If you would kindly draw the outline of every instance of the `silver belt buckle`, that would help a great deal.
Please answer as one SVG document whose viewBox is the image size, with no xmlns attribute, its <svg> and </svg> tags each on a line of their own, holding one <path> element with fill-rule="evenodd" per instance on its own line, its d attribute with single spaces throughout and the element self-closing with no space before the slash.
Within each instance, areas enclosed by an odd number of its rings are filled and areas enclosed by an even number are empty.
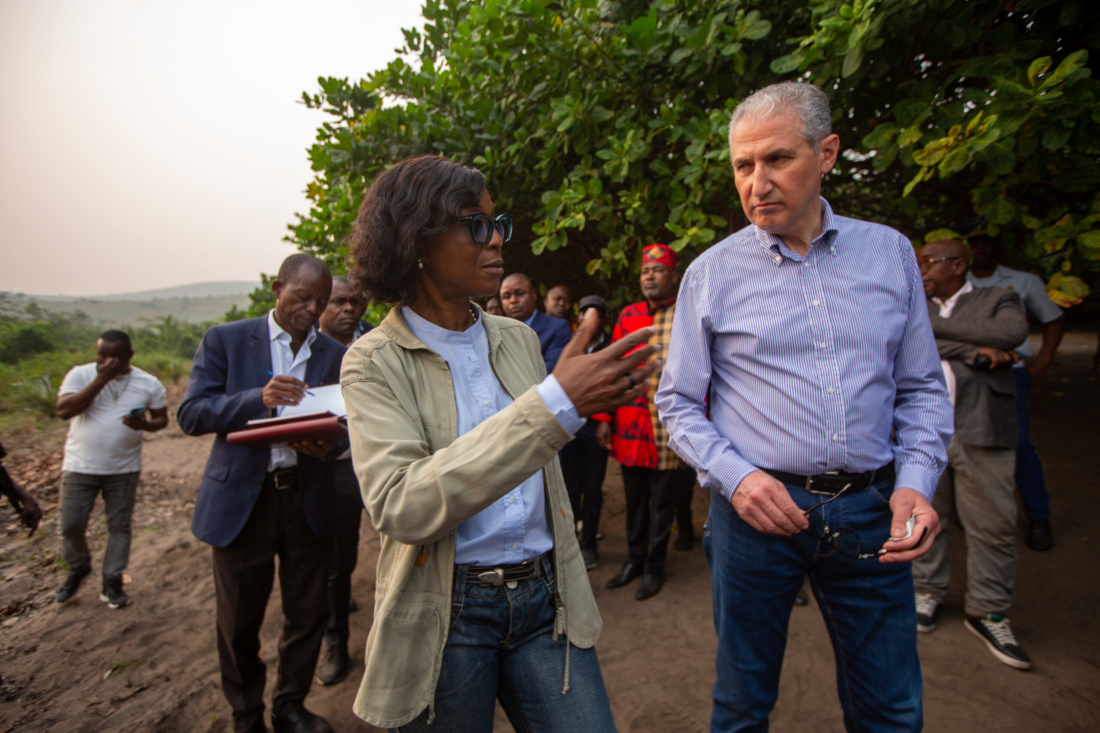
<svg viewBox="0 0 1100 733">
<path fill-rule="evenodd" d="M 486 583 L 490 583 L 495 586 L 502 586 L 504 583 L 504 571 L 500 568 L 495 568 L 495 569 L 477 574 L 477 577 L 480 582 Z"/>
<path fill-rule="evenodd" d="M 817 491 L 812 488 L 814 476 L 807 476 L 805 488 L 808 492 L 818 495 L 830 495 L 830 492 L 824 491 Z M 828 471 L 821 475 L 839 475 L 839 471 Z"/>
</svg>

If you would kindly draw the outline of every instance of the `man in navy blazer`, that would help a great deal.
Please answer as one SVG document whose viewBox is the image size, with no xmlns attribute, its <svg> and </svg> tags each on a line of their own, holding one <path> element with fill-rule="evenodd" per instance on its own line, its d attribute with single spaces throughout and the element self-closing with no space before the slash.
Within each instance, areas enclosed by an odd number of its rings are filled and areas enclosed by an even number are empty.
<svg viewBox="0 0 1100 733">
<path fill-rule="evenodd" d="M 299 403 L 308 387 L 338 383 L 345 347 L 313 328 L 329 298 L 333 281 L 326 264 L 311 255 L 295 254 L 285 260 L 272 286 L 277 306 L 266 316 L 215 326 L 207 331 L 193 360 L 187 391 L 176 416 L 181 429 L 189 435 L 216 434 L 193 513 L 192 532 L 212 547 L 217 603 L 217 641 L 224 693 L 233 710 L 235 731 L 263 732 L 265 666 L 259 656 L 259 632 L 275 575 L 275 557 L 279 556 L 279 575 L 285 621 L 279 648 L 279 674 L 271 708 L 275 732 L 322 733 L 332 730 L 326 721 L 306 710 L 303 703 L 309 691 L 328 618 L 326 583 L 331 555 L 331 535 L 336 511 L 332 466 L 335 444 L 328 441 L 309 441 L 258 448 L 229 445 L 226 434 L 246 428 L 247 421 L 276 415 L 282 407 Z"/>
<path fill-rule="evenodd" d="M 520 273 L 513 273 L 505 278 L 501 285 L 500 297 L 506 316 L 523 321 L 535 331 L 539 339 L 542 353 L 548 374 L 552 372 L 565 346 L 572 339 L 572 333 L 567 320 L 546 315 L 536 309 L 537 293 L 530 278 Z"/>
</svg>

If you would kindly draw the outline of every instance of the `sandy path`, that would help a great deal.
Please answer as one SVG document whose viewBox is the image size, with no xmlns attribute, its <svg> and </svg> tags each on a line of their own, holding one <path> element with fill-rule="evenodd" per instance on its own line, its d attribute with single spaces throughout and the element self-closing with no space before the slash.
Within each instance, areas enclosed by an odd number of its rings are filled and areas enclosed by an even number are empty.
<svg viewBox="0 0 1100 733">
<path fill-rule="evenodd" d="M 214 597 L 209 550 L 189 533 L 190 510 L 211 439 L 185 438 L 173 427 L 148 441 L 131 564 L 133 607 L 111 612 L 97 598 L 97 585 L 90 581 L 72 603 L 59 607 L 51 598 L 64 576 L 47 555 L 57 550 L 55 509 L 35 539 L 25 540 L 6 505 L 0 512 L 0 675 L 0 731 L 230 731 L 229 710 L 220 693 L 213 629 Z M 1037 401 L 1034 428 L 1052 487 L 1057 548 L 1048 554 L 1034 553 L 1021 546 L 1013 624 L 1036 664 L 1035 672 L 1021 673 L 998 663 L 962 626 L 963 544 L 958 533 L 952 547 L 955 575 L 939 629 L 919 639 L 924 676 L 927 731 L 1083 731 L 1100 729 L 1100 631 L 1091 619 L 1100 599 L 1097 519 L 1100 515 L 1099 473 L 1090 459 L 1095 449 L 1095 417 L 1100 414 L 1100 385 L 1088 367 L 1095 340 L 1091 332 L 1068 334 L 1045 391 Z M 598 649 L 620 731 L 675 733 L 708 730 L 715 644 L 708 571 L 700 546 L 688 553 L 670 552 L 665 591 L 644 603 L 633 600 L 633 587 L 608 592 L 604 585 L 625 558 L 621 478 L 613 461 L 608 475 L 600 566 L 590 574 L 606 627 Z M 774 730 L 843 731 L 831 649 L 820 615 L 812 605 L 794 609 L 778 706 L 772 718 Z M 351 615 L 354 668 L 350 679 L 332 688 L 315 687 L 308 706 L 330 719 L 337 731 L 372 731 L 351 713 L 371 612 L 377 539 L 365 531 L 353 590 L 361 609 Z M 273 681 L 274 648 L 282 618 L 275 592 L 263 631 L 264 655 Z M 101 513 L 91 533 L 98 564 L 104 539 Z M 695 504 L 699 534 L 710 496 L 698 491 Z M 57 445 L 56 431 L 35 439 L 38 454 Z M 27 463 L 28 450 L 13 450 L 13 466 Z M 497 731 L 511 730 L 500 714 Z M 57 499 L 43 488 L 44 505 Z"/>
</svg>

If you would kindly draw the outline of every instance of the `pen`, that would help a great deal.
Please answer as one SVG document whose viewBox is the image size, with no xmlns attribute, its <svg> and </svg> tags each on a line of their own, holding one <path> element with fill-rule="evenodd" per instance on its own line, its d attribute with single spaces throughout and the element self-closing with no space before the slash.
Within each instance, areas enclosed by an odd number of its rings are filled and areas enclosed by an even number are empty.
<svg viewBox="0 0 1100 733">
<path fill-rule="evenodd" d="M 310 396 L 314 396 L 316 395 L 307 389 L 305 393 Z M 268 370 L 267 374 L 272 377 L 277 375 L 273 372 Z"/>
</svg>

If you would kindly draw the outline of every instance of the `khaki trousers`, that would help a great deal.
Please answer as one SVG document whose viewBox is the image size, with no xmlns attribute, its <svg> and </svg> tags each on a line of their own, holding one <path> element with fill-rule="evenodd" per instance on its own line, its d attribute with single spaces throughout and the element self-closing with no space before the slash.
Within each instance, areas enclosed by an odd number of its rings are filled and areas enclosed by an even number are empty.
<svg viewBox="0 0 1100 733">
<path fill-rule="evenodd" d="M 946 595 L 950 573 L 948 546 L 949 531 L 954 522 L 962 526 L 967 544 L 967 588 L 964 607 L 967 615 L 976 617 L 991 614 L 1008 615 L 1017 561 L 1017 509 L 1014 489 L 1015 449 L 982 447 L 963 443 L 955 438 L 948 448 L 949 465 L 938 485 L 933 506 L 939 515 L 943 530 L 925 556 L 912 562 L 916 592 L 928 594 L 942 603 Z"/>
</svg>

